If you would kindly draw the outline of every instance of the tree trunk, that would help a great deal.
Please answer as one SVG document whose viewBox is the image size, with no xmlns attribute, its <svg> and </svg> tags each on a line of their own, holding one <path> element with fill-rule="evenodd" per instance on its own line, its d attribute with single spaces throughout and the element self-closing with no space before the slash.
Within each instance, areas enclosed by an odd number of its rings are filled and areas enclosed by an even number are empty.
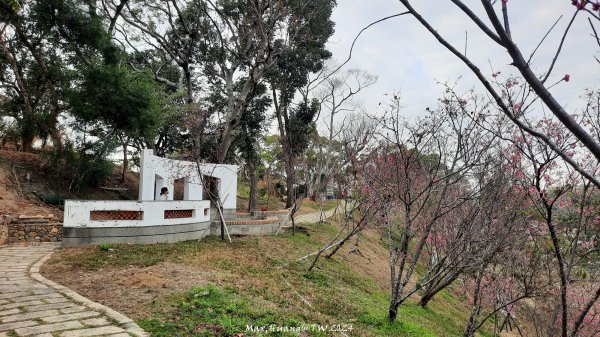
<svg viewBox="0 0 600 337">
<path fill-rule="evenodd" d="M 458 277 L 458 276 L 462 274 L 462 270 L 458 272 L 451 276 L 426 288 L 425 292 L 419 301 L 419 305 L 424 308 L 426 307 L 430 300 L 432 300 L 439 292 L 447 287 L 455 281 Z"/>
<path fill-rule="evenodd" d="M 121 179 L 121 183 L 124 183 L 125 181 L 125 176 L 128 169 L 128 163 L 127 146 L 127 142 L 125 142 L 122 144 L 123 148 L 123 161 Z"/>
<path fill-rule="evenodd" d="M 54 151 L 58 150 L 62 150 L 62 139 L 60 131 L 55 127 L 55 128 L 51 130 L 50 136 L 52 140 Z"/>
<path fill-rule="evenodd" d="M 568 337 L 568 304 L 567 300 L 568 284 L 568 280 L 565 271 L 564 259 L 561 251 L 560 244 L 553 222 L 552 205 L 546 204 L 546 221 L 553 245 L 554 253 L 555 256 L 559 274 L 559 284 L 561 308 L 561 320 L 560 325 L 562 337 Z"/>
<path fill-rule="evenodd" d="M 31 152 L 33 148 L 33 144 L 35 137 L 33 134 L 34 133 L 28 133 L 26 134 L 22 134 L 21 138 L 22 144 L 21 152 Z"/>
<path fill-rule="evenodd" d="M 258 176 L 256 172 L 256 166 L 254 162 L 250 161 L 248 164 L 248 170 L 250 190 L 249 194 L 248 213 L 252 213 L 256 210 L 257 198 L 257 194 Z"/>
<path fill-rule="evenodd" d="M 216 156 L 216 162 L 219 164 L 224 164 L 227 154 L 232 143 L 234 138 L 232 134 L 234 127 L 227 125 L 224 130 L 221 138 L 220 143 L 217 147 Z"/>
<path fill-rule="evenodd" d="M 390 305 L 388 313 L 388 318 L 389 322 L 394 322 L 396 321 L 398 312 L 397 313 L 398 306 L 396 303 L 392 302 Z"/>
<path fill-rule="evenodd" d="M 295 203 L 296 198 L 294 184 L 295 186 L 295 175 L 294 158 L 290 150 L 286 150 L 284 146 L 284 151 L 287 152 L 284 156 L 285 161 L 286 181 L 286 187 L 287 191 L 286 192 L 287 198 L 285 207 L 288 208 L 292 207 Z"/>
<path fill-rule="evenodd" d="M 484 272 L 486 266 L 484 264 L 479 271 L 476 278 L 475 283 L 475 287 L 473 295 L 473 303 L 471 313 L 464 333 L 464 337 L 473 337 L 475 332 L 476 324 L 476 319 L 479 314 L 481 306 L 480 300 L 481 290 L 481 284 Z"/>
</svg>

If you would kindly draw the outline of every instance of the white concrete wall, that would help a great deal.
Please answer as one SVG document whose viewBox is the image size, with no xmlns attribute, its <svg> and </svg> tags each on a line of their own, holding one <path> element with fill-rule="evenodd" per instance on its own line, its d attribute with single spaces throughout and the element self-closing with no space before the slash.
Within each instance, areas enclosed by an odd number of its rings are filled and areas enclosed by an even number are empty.
<svg viewBox="0 0 600 337">
<path fill-rule="evenodd" d="M 135 227 L 158 226 L 197 223 L 210 221 L 210 201 L 145 201 L 141 202 L 131 201 L 98 201 L 76 200 L 66 200 L 64 210 L 64 227 L 83 228 L 87 227 L 91 228 L 106 227 Z M 112 220 L 94 221 L 90 220 L 90 211 L 144 211 L 142 220 Z M 187 210 L 194 209 L 193 218 L 164 219 L 164 210 Z M 207 215 L 204 214 L 206 209 Z"/>
<path fill-rule="evenodd" d="M 237 179 L 238 165 L 202 164 L 198 165 L 194 162 L 175 160 L 154 156 L 152 150 L 144 150 L 141 155 L 140 183 L 139 194 L 139 201 L 144 201 L 157 200 L 161 187 L 167 187 L 169 190 L 168 200 L 172 200 L 174 183 L 175 179 L 185 178 L 184 200 L 202 200 L 203 189 L 202 180 L 198 172 L 199 171 L 204 175 L 215 177 L 220 179 L 219 193 L 225 209 L 236 209 Z M 154 182 L 159 182 L 156 186 Z"/>
</svg>

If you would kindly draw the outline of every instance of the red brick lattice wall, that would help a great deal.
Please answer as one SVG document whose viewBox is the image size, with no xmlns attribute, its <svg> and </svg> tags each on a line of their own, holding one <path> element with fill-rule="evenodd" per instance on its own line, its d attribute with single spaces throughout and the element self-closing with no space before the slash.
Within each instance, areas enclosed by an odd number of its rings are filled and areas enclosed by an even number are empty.
<svg viewBox="0 0 600 337">
<path fill-rule="evenodd" d="M 96 221 L 111 220 L 143 220 L 143 211 L 133 211 L 113 210 L 108 211 L 90 211 L 90 220 Z"/>
<path fill-rule="evenodd" d="M 164 219 L 168 219 L 187 218 L 192 218 L 193 216 L 193 211 L 194 210 L 191 209 L 187 210 L 165 210 L 164 213 Z"/>
</svg>

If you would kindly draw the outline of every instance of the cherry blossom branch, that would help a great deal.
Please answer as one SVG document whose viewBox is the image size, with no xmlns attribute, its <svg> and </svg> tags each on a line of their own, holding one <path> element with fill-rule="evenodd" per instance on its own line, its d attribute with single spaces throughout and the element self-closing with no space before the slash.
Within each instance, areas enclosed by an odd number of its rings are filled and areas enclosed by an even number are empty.
<svg viewBox="0 0 600 337">
<path fill-rule="evenodd" d="M 485 7 L 488 12 L 491 10 L 490 18 L 506 45 L 507 49 L 515 61 L 515 64 L 527 81 L 538 95 L 563 124 L 571 131 L 596 158 L 600 162 L 600 145 L 578 124 L 574 121 L 540 82 L 528 66 L 517 47 L 507 37 L 492 8 Z M 559 147 L 544 134 L 536 131 L 520 122 L 512 113 L 501 97 L 495 90 L 487 79 L 482 73 L 480 69 L 442 37 L 411 5 L 409 0 L 399 0 L 418 21 L 445 47 L 462 61 L 475 74 L 478 79 L 492 96 L 505 115 L 518 126 L 523 129 L 528 133 L 540 139 L 546 143 L 555 151 L 570 165 L 578 172 L 588 179 L 596 186 L 600 188 L 600 181 L 586 171 L 571 158 L 561 151 Z M 484 4 L 489 3 L 489 7 L 492 7 L 488 0 L 482 0 Z"/>
</svg>

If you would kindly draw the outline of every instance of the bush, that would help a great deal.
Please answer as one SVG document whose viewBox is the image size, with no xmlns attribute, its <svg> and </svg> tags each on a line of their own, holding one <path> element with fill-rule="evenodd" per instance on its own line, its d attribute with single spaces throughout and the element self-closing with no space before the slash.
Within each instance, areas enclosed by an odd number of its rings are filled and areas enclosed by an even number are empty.
<svg viewBox="0 0 600 337">
<path fill-rule="evenodd" d="M 7 118 L 0 116 L 0 148 L 6 144 L 11 144 L 16 146 L 20 138 L 19 133 L 18 126 L 17 128 L 16 122 L 12 121 Z"/>
<path fill-rule="evenodd" d="M 70 149 L 66 147 L 65 148 L 46 155 L 50 172 L 50 174 L 68 182 L 69 190 L 78 190 L 84 187 L 99 187 L 112 175 L 114 168 L 114 164 L 101 155 L 92 154 L 88 154 Z"/>
</svg>

